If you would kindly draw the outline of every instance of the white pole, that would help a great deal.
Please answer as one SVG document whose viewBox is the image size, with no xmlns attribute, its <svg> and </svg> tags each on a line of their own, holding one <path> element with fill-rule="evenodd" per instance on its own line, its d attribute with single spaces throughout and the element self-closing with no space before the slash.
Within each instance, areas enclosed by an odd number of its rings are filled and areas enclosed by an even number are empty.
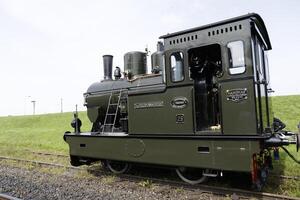
<svg viewBox="0 0 300 200">
<path fill-rule="evenodd" d="M 33 105 L 33 115 L 35 115 L 35 107 L 36 101 L 34 100 L 31 101 Z"/>
<path fill-rule="evenodd" d="M 63 113 L 63 98 L 61 98 L 61 113 Z"/>
</svg>

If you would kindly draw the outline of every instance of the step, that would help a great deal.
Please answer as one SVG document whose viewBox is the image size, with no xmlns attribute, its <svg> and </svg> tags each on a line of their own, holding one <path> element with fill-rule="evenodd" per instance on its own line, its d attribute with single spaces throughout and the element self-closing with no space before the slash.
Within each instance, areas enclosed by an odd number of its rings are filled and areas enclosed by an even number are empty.
<svg viewBox="0 0 300 200">
<path fill-rule="evenodd" d="M 216 173 L 204 173 L 201 175 L 208 177 L 217 177 L 219 175 Z"/>
</svg>

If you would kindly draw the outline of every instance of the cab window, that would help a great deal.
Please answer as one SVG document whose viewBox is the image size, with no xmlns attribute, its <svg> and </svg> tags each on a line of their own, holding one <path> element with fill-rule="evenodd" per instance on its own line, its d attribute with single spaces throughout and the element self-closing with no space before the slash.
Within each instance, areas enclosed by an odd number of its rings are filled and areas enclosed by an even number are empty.
<svg viewBox="0 0 300 200">
<path fill-rule="evenodd" d="M 244 45 L 243 41 L 235 41 L 227 44 L 229 59 L 229 73 L 232 74 L 240 74 L 245 72 L 246 67 L 245 62 L 244 49 Z"/>
<path fill-rule="evenodd" d="M 170 58 L 171 64 L 171 78 L 172 82 L 178 82 L 183 80 L 184 78 L 184 74 L 183 65 L 184 61 L 183 54 L 182 52 L 176 52 L 172 54 L 171 54 Z"/>
<path fill-rule="evenodd" d="M 258 58 L 257 62 L 257 66 L 258 64 L 257 68 L 260 75 L 259 76 L 259 81 L 261 81 L 265 79 L 265 75 L 264 66 L 265 65 L 264 61 L 265 57 L 263 48 L 262 44 L 257 37 L 257 43 L 256 41 L 257 47 L 257 53 L 258 51 L 257 57 L 258 55 L 257 60 Z"/>
<path fill-rule="evenodd" d="M 267 73 L 265 73 L 267 84 L 269 84 L 270 80 L 269 65 L 268 59 L 268 55 L 266 51 L 264 52 L 265 58 L 265 70 L 266 68 L 265 72 Z"/>
</svg>

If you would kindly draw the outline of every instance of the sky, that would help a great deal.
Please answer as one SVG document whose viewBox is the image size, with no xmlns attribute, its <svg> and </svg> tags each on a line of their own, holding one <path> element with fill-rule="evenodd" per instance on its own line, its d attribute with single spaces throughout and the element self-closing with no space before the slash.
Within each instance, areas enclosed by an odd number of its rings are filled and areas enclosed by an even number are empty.
<svg viewBox="0 0 300 200">
<path fill-rule="evenodd" d="M 260 14 L 264 20 L 268 30 L 273 49 L 268 52 L 272 90 L 276 92 L 272 95 L 285 95 L 300 94 L 300 65 L 298 59 L 300 55 L 300 0 L 294 0 L 283 1 L 277 0 L 217 0 L 191 0 L 187 1 L 177 0 L 154 0 L 150 1 L 134 0 L 112 0 L 107 1 L 95 0 L 0 0 L 0 87 L 1 91 L 0 116 L 33 114 L 33 106 L 32 101 L 36 101 L 35 114 L 61 112 L 61 101 L 64 112 L 75 110 L 76 103 L 79 110 L 86 110 L 83 106 L 83 94 L 92 83 L 103 79 L 102 54 L 114 54 L 114 66 L 120 66 L 123 70 L 123 55 L 130 51 L 143 51 L 147 47 L 152 52 L 156 52 L 156 45 L 159 36 L 169 33 L 199 26 L 252 12 Z"/>
</svg>

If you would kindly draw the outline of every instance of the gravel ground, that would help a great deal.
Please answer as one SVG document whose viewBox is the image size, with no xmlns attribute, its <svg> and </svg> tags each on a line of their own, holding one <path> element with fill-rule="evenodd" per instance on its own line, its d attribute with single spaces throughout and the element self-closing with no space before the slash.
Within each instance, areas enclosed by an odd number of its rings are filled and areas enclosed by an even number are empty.
<svg viewBox="0 0 300 200">
<path fill-rule="evenodd" d="M 176 188 L 166 185 L 152 184 L 148 187 L 141 184 L 141 183 L 133 181 L 125 181 L 118 178 L 110 182 L 104 181 L 105 175 L 99 177 L 85 178 L 83 177 L 79 178 L 74 176 L 74 173 L 57 174 L 45 173 L 37 169 L 31 169 L 31 170 L 9 166 L 3 165 L 0 164 L 0 193 L 4 193 L 16 197 L 23 199 L 44 199 L 42 200 L 51 199 L 224 199 L 221 197 L 213 196 L 212 194 L 202 193 L 198 190 L 188 190 L 180 188 Z"/>
</svg>

